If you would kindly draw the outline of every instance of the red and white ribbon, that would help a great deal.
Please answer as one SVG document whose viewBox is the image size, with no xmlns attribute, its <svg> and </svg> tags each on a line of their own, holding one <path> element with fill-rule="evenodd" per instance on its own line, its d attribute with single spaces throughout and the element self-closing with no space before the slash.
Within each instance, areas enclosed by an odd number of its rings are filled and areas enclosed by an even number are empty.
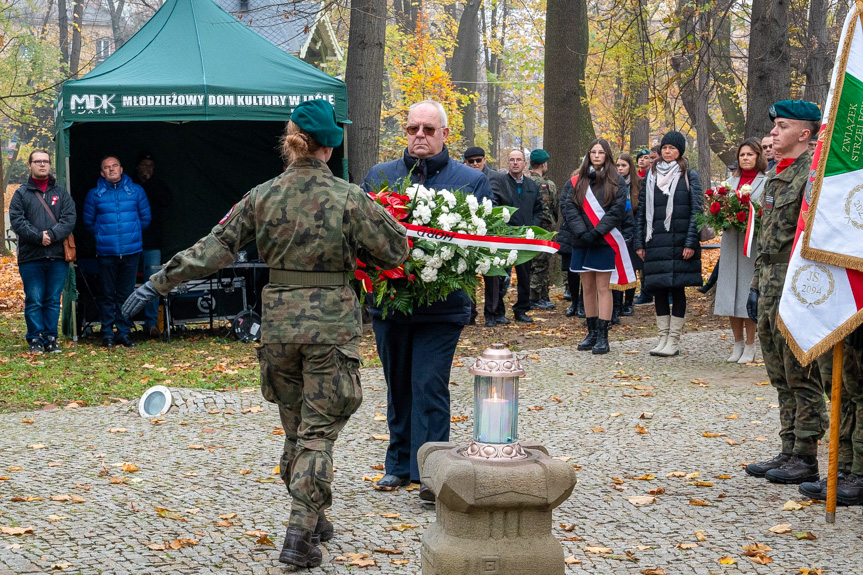
<svg viewBox="0 0 863 575">
<path fill-rule="evenodd" d="M 403 226 L 408 229 L 407 236 L 468 247 L 477 247 L 496 248 L 500 250 L 511 250 L 556 253 L 559 249 L 559 244 L 547 240 L 507 237 L 467 234 L 442 230 L 424 226 L 419 226 L 402 222 Z"/>
<path fill-rule="evenodd" d="M 616 226 L 607 234 L 602 237 L 609 245 L 615 253 L 615 263 L 609 283 L 621 286 L 627 286 L 635 281 L 636 276 L 628 250 L 622 234 Z M 588 185 L 583 206 L 585 213 L 595 227 L 606 213 Z"/>
<path fill-rule="evenodd" d="M 746 257 L 751 257 L 752 250 L 752 246 L 754 242 L 755 230 L 755 211 L 753 205 L 749 204 L 746 229 L 744 235 L 744 244 L 743 255 Z"/>
</svg>

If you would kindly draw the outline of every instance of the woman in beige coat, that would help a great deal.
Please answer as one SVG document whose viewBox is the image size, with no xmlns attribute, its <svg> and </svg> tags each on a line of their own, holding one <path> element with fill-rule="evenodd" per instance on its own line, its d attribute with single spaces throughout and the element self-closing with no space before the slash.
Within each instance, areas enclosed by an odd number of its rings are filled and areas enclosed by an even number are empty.
<svg viewBox="0 0 863 575">
<path fill-rule="evenodd" d="M 754 273 L 755 254 L 750 253 L 749 258 L 743 254 L 745 238 L 743 233 L 734 228 L 726 228 L 722 234 L 721 250 L 716 291 L 714 314 L 718 316 L 728 316 L 734 338 L 733 352 L 727 361 L 743 364 L 753 362 L 755 355 L 755 346 L 756 324 L 747 317 L 746 306 L 750 286 Z M 730 190 L 740 194 L 743 187 L 747 185 L 751 187 L 750 195 L 751 201 L 760 203 L 762 194 L 766 181 L 767 161 L 759 141 L 754 138 L 748 138 L 737 149 L 737 166 L 728 182 Z"/>
</svg>

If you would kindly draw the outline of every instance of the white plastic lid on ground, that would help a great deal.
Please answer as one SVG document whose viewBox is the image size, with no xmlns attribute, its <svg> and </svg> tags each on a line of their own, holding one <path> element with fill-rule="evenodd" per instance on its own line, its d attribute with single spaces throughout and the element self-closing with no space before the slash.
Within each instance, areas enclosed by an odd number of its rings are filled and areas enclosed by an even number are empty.
<svg viewBox="0 0 863 575">
<path fill-rule="evenodd" d="M 140 416 L 150 418 L 163 415 L 168 412 L 172 405 L 172 395 L 170 390 L 161 384 L 150 388 L 144 393 L 139 401 L 138 407 Z"/>
</svg>

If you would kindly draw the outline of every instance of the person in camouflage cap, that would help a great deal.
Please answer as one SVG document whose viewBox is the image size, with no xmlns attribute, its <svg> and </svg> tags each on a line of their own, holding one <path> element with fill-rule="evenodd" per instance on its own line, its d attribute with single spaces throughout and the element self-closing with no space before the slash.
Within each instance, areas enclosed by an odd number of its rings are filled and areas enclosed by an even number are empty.
<svg viewBox="0 0 863 575">
<path fill-rule="evenodd" d="M 279 470 L 293 501 L 280 561 L 303 567 L 319 566 L 323 558 L 317 543 L 333 537 L 333 527 L 323 514 L 332 502 L 333 442 L 362 401 L 359 369 L 361 362 L 358 346 L 362 330 L 360 305 L 348 282 L 357 267 L 357 260 L 389 270 L 398 266 L 409 256 L 406 229 L 358 187 L 336 178 L 326 165 L 334 148 L 341 144 L 342 136 L 331 105 L 321 100 L 313 100 L 296 107 L 283 138 L 283 154 L 289 163 L 284 173 L 248 192 L 207 236 L 190 248 L 177 254 L 132 295 L 123 306 L 123 313 L 130 317 L 159 294 L 166 295 L 181 282 L 206 276 L 234 262 L 236 253 L 247 243 L 254 240 L 261 256 L 270 268 L 270 281 L 263 291 L 262 341 L 258 351 L 263 397 L 278 406 L 286 438 Z"/>
<path fill-rule="evenodd" d="M 547 230 L 555 230 L 559 219 L 558 208 L 559 202 L 558 191 L 555 183 L 547 178 L 549 155 L 544 149 L 534 149 L 530 155 L 530 176 L 540 189 L 542 204 L 542 215 L 539 226 Z M 549 297 L 549 268 L 552 254 L 540 253 L 531 261 L 530 305 L 532 309 L 550 310 L 555 308 Z"/>
<path fill-rule="evenodd" d="M 829 427 L 822 384 L 815 366 L 803 367 L 793 355 L 777 325 L 778 310 L 813 155 L 807 148 L 811 135 L 819 129 L 821 116 L 818 106 L 809 102 L 785 100 L 771 106 L 770 117 L 775 123 L 772 131 L 774 150 L 783 159 L 768 172 L 763 194 L 762 221 L 755 248 L 756 256 L 754 275 L 747 304 L 747 315 L 757 323 L 757 332 L 771 385 L 777 390 L 779 403 L 781 453 L 772 459 L 748 465 L 745 471 L 750 475 L 783 484 L 797 484 L 819 481 L 817 455 L 818 441 Z"/>
</svg>

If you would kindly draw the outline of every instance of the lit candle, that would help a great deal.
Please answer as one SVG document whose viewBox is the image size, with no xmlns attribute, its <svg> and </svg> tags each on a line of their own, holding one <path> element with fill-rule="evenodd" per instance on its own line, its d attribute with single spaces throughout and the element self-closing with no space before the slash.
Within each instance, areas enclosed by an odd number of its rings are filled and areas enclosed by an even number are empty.
<svg viewBox="0 0 863 575">
<path fill-rule="evenodd" d="M 513 439 L 509 437 L 511 430 L 512 415 L 510 407 L 510 399 L 493 398 L 482 399 L 482 419 L 478 441 L 485 443 L 491 443 L 495 444 L 508 443 Z"/>
</svg>

